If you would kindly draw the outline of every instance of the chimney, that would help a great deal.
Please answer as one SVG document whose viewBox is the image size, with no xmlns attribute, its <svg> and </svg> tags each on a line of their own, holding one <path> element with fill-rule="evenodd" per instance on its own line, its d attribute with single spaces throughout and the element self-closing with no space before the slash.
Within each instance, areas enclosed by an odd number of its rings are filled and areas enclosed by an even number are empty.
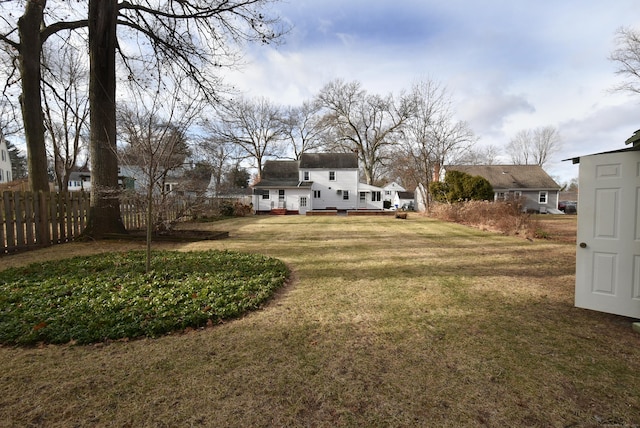
<svg viewBox="0 0 640 428">
<path fill-rule="evenodd" d="M 435 162 L 433 168 L 433 176 L 432 178 L 433 182 L 439 182 L 440 180 L 440 178 L 441 166 L 439 162 Z"/>
</svg>

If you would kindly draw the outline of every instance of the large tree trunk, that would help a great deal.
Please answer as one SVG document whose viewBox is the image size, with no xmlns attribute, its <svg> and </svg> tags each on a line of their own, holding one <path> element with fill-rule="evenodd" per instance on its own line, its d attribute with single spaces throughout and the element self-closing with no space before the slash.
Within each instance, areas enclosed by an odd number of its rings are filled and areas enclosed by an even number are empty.
<svg viewBox="0 0 640 428">
<path fill-rule="evenodd" d="M 120 214 L 118 176 L 118 164 L 116 146 L 116 69 L 115 64 L 116 42 L 117 0 L 89 0 L 89 26 L 90 74 L 89 90 L 90 116 L 90 151 L 92 175 L 91 194 L 91 201 L 88 224 L 84 234 L 98 239 L 108 233 L 126 233 Z"/>
<path fill-rule="evenodd" d="M 28 178 L 30 189 L 34 191 L 49 191 L 47 168 L 47 160 L 44 136 L 44 119 L 42 111 L 40 58 L 42 45 L 40 34 L 41 25 L 43 21 L 43 11 L 47 0 L 32 0 L 26 2 L 24 13 L 18 22 L 18 26 L 20 38 L 20 61 L 22 88 L 20 99 L 28 157 Z"/>
</svg>

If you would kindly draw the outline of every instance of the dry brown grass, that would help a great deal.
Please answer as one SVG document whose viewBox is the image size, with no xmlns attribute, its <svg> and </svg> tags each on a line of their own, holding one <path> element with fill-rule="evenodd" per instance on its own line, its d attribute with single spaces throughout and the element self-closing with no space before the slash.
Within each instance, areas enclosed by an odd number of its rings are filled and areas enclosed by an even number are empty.
<svg viewBox="0 0 640 428">
<path fill-rule="evenodd" d="M 631 426 L 640 422 L 640 336 L 631 331 L 629 319 L 573 308 L 574 244 L 550 240 L 526 240 L 497 235 L 410 214 L 406 222 L 386 217 L 253 217 L 201 226 L 230 230 L 230 240 L 170 245 L 179 250 L 214 248 L 259 252 L 285 260 L 293 269 L 295 278 L 264 310 L 213 328 L 160 338 L 89 346 L 47 346 L 35 349 L 0 347 L 0 426 L 382 426 Z M 2 266 L 79 252 L 104 251 L 104 243 L 68 245 L 2 258 Z M 108 243 L 108 251 L 133 245 L 126 243 Z"/>
</svg>

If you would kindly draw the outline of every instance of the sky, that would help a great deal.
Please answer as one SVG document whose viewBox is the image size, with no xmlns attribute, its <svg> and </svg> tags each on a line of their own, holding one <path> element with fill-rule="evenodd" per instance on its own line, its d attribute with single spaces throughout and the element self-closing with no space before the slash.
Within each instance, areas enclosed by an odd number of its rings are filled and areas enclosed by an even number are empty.
<svg viewBox="0 0 640 428">
<path fill-rule="evenodd" d="M 561 148 L 544 167 L 561 185 L 578 176 L 578 166 L 562 159 L 624 148 L 624 141 L 640 128 L 640 96 L 612 91 L 622 81 L 609 57 L 615 46 L 615 33 L 621 27 L 640 28 L 640 0 L 286 0 L 273 5 L 271 9 L 292 27 L 280 45 L 255 45 L 246 47 L 245 65 L 240 69 L 227 72 L 225 81 L 251 97 L 264 97 L 279 105 L 297 105 L 314 97 L 325 84 L 332 80 L 358 81 L 370 93 L 385 95 L 410 89 L 414 82 L 430 80 L 444 86 L 454 101 L 456 119 L 466 121 L 479 139 L 478 144 L 504 148 L 518 131 L 545 126 L 557 127 L 561 137 Z M 502 163 L 510 163 L 504 154 L 498 159 Z"/>
</svg>

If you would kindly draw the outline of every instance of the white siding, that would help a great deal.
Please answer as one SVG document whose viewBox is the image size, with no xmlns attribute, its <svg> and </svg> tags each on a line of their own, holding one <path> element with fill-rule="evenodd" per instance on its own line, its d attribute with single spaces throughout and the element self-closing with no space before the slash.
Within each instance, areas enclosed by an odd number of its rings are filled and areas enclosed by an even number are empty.
<svg viewBox="0 0 640 428">
<path fill-rule="evenodd" d="M 340 210 L 353 209 L 357 209 L 359 197 L 358 192 L 358 169 L 309 169 L 309 179 L 313 182 L 310 200 L 312 209 L 318 209 L 335 208 Z M 313 191 L 320 191 L 320 197 L 315 199 Z M 335 172 L 335 180 L 330 180 L 330 172 Z M 345 199 L 344 192 L 348 191 L 348 199 Z M 300 175 L 304 174 L 304 170 L 302 170 Z"/>
<path fill-rule="evenodd" d="M 268 211 L 280 208 L 290 211 L 300 211 L 300 197 L 307 197 L 307 210 L 313 209 L 313 201 L 309 194 L 309 188 L 284 188 L 282 189 L 263 189 L 264 193 L 268 192 L 268 199 L 264 199 L 262 195 L 254 195 L 253 197 L 254 211 Z M 280 190 L 284 190 L 284 199 L 280 200 Z"/>
<path fill-rule="evenodd" d="M 12 167 L 6 143 L 0 135 L 0 183 L 4 183 L 12 181 L 14 179 L 11 175 Z"/>
</svg>

